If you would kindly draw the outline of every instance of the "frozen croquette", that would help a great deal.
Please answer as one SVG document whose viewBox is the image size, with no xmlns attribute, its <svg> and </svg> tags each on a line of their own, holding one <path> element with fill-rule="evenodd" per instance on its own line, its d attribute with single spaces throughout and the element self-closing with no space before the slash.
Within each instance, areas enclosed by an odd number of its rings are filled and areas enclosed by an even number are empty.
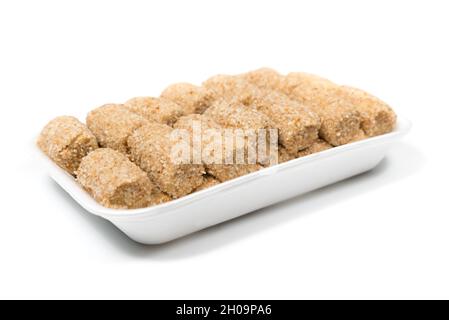
<svg viewBox="0 0 449 320">
<path fill-rule="evenodd" d="M 287 88 L 284 92 L 288 93 L 290 97 L 299 101 L 307 106 L 319 116 L 321 120 L 320 137 L 335 146 L 342 145 L 350 142 L 360 135 L 361 129 L 361 115 L 359 111 L 352 107 L 350 103 L 344 99 L 337 97 L 336 92 L 338 86 L 329 81 L 310 74 L 300 73 L 290 73 L 286 78 Z"/>
<path fill-rule="evenodd" d="M 269 90 L 282 90 L 284 86 L 284 77 L 276 71 L 272 69 L 268 68 L 263 68 L 251 71 L 239 76 L 248 82 L 262 89 Z"/>
<path fill-rule="evenodd" d="M 267 69 L 261 69 L 235 77 L 231 76 L 217 76 L 212 78 L 205 82 L 205 86 L 208 86 L 215 90 L 222 98 L 222 102 L 217 102 L 209 113 L 215 112 L 217 105 L 229 104 L 235 105 L 234 101 L 248 107 L 254 107 L 269 118 L 274 126 L 279 130 L 279 135 L 280 143 L 291 152 L 294 153 L 311 145 L 312 142 L 317 139 L 320 126 L 320 120 L 317 114 L 310 109 L 279 92 L 273 91 L 274 88 L 281 88 L 282 81 L 282 77 L 273 70 Z M 224 125 L 224 121 L 217 118 L 217 121 Z M 230 117 L 225 115 L 226 121 L 230 122 Z M 249 118 L 253 118 L 253 116 L 246 116 L 242 119 Z M 226 108 L 221 107 L 217 110 L 225 110 Z M 236 113 L 231 111 L 234 117 Z"/>
<path fill-rule="evenodd" d="M 378 98 L 371 95 L 359 89 L 347 86 L 340 86 L 336 94 L 349 102 L 354 109 L 359 111 L 361 115 L 361 127 L 366 136 L 370 137 L 390 132 L 393 130 L 396 124 L 396 115 L 390 106 Z"/>
<path fill-rule="evenodd" d="M 204 167 L 200 164 L 178 164 L 173 161 L 171 153 L 172 147 L 176 142 L 171 139 L 172 128 L 166 125 L 155 123 L 150 123 L 139 128 L 129 137 L 128 142 L 131 158 L 136 163 L 148 174 L 150 178 L 159 188 L 162 191 L 174 198 L 178 198 L 190 193 L 203 183 Z"/>
<path fill-rule="evenodd" d="M 207 109 L 204 115 L 211 117 L 218 123 L 225 128 L 229 128 L 240 129 L 247 133 L 251 132 L 256 135 L 262 133 L 266 133 L 266 145 L 268 146 L 270 142 L 269 140 L 271 132 L 271 130 L 277 130 L 277 128 L 268 116 L 252 108 L 247 107 L 240 102 L 235 100 L 234 101 L 226 100 L 217 100 L 211 107 Z M 251 149 L 258 148 L 257 141 L 251 140 L 248 135 L 245 144 L 247 149 Z M 258 157 L 257 162 L 265 166 L 268 165 L 270 161 L 267 157 Z"/>
<path fill-rule="evenodd" d="M 40 135 L 37 142 L 38 147 L 50 158 L 57 164 L 71 174 L 75 175 L 82 159 L 84 157 L 92 151 L 98 148 L 97 140 L 87 127 L 74 117 L 68 116 L 62 116 L 54 119 L 45 126 Z"/>
<path fill-rule="evenodd" d="M 363 132 L 360 127 L 361 123 L 360 113 L 356 111 L 347 108 L 336 103 L 336 105 L 330 105 L 321 109 L 321 110 L 317 112 L 321 119 L 320 137 L 334 146 L 337 146 L 346 144 L 356 140 Z"/>
<path fill-rule="evenodd" d="M 254 108 L 268 117 L 274 127 L 279 130 L 279 135 L 280 143 L 291 152 L 294 153 L 311 145 L 313 141 L 317 139 L 320 126 L 320 120 L 317 114 L 310 109 L 298 102 L 294 101 L 278 91 L 273 90 L 277 88 L 280 89 L 282 85 L 282 76 L 275 71 L 270 69 L 261 69 L 235 77 L 229 76 L 217 76 L 206 81 L 205 85 L 215 89 L 223 99 L 221 103 L 216 103 L 216 105 L 222 105 L 228 103 L 232 105 L 236 103 L 229 103 L 235 101 L 243 105 Z M 216 120 L 218 121 L 223 124 L 223 120 Z"/>
<path fill-rule="evenodd" d="M 319 130 L 321 125 L 319 116 L 309 108 L 302 104 L 289 98 L 283 94 L 275 91 L 268 91 L 261 99 L 255 101 L 253 105 L 257 110 L 267 116 L 279 131 L 279 140 L 280 144 L 293 154 L 300 150 L 304 149 L 310 146 L 318 137 Z"/>
<path fill-rule="evenodd" d="M 119 209 L 126 208 L 139 208 L 146 207 L 153 204 L 152 194 L 154 190 L 154 187 L 146 173 L 130 161 L 126 156 L 119 152 L 108 148 L 100 148 L 84 157 L 79 167 L 77 180 L 94 198 L 98 202 L 106 207 Z"/>
<path fill-rule="evenodd" d="M 177 121 L 177 119 L 185 114 L 185 111 L 182 106 L 170 100 L 162 98 L 146 97 L 137 97 L 129 100 L 125 103 L 125 107 L 130 111 L 139 115 L 148 120 L 164 124 L 171 126 Z"/>
<path fill-rule="evenodd" d="M 317 114 L 310 109 L 279 92 L 273 90 L 277 88 L 281 88 L 282 82 L 282 77 L 276 71 L 269 69 L 260 69 L 238 76 L 217 76 L 212 78 L 205 82 L 205 86 L 209 86 L 217 92 L 222 98 L 221 102 L 217 102 L 210 113 L 215 112 L 217 105 L 222 107 L 217 110 L 225 110 L 224 104 L 229 104 L 233 106 L 239 103 L 245 106 L 256 108 L 261 113 L 267 116 L 271 121 L 272 125 L 279 130 L 279 136 L 281 144 L 291 152 L 295 153 L 296 151 L 309 147 L 313 141 L 317 139 L 320 126 L 320 120 Z M 237 117 L 243 119 L 255 117 L 252 115 L 244 115 Z M 223 120 L 217 119 L 221 124 L 225 125 Z M 236 112 L 231 112 L 235 118 Z M 230 116 L 226 116 L 225 119 L 230 119 Z"/>
<path fill-rule="evenodd" d="M 127 139 L 135 130 L 149 122 L 145 119 L 137 114 L 131 112 L 122 105 L 118 104 L 107 104 L 90 112 L 87 117 L 87 125 L 96 137 L 101 147 L 105 147 L 113 149 L 123 153 L 128 153 Z"/>
<path fill-rule="evenodd" d="M 210 90 L 213 94 L 215 100 L 220 100 L 237 101 L 245 105 L 251 104 L 254 98 L 260 96 L 260 89 L 256 86 L 250 83 L 243 78 L 238 76 L 222 75 L 217 75 L 206 80 L 203 84 L 203 86 Z"/>
<path fill-rule="evenodd" d="M 313 143 L 310 147 L 301 151 L 297 154 L 297 157 L 302 157 L 315 153 L 330 149 L 332 148 L 332 145 L 321 139 L 319 139 Z"/>
<path fill-rule="evenodd" d="M 207 88 L 187 83 L 176 83 L 166 88 L 161 94 L 161 98 L 163 98 L 172 101 L 180 106 L 186 115 L 195 113 L 200 114 L 202 113 L 210 106 L 214 99 L 213 93 Z"/>
<path fill-rule="evenodd" d="M 287 76 L 287 84 L 284 89 L 295 97 L 301 99 L 312 106 L 328 105 L 327 109 L 336 109 L 340 115 L 346 114 L 346 124 L 344 126 L 349 130 L 348 122 L 353 123 L 352 132 L 353 136 L 346 139 L 340 139 L 345 143 L 359 140 L 364 135 L 359 132 L 362 130 L 366 137 L 370 137 L 390 132 L 394 129 L 396 122 L 396 116 L 391 107 L 381 100 L 359 89 L 347 86 L 339 86 L 326 79 L 313 75 L 301 73 L 292 73 Z M 355 117 L 359 118 L 359 131 L 354 128 L 357 121 Z M 353 118 L 350 122 L 348 118 Z"/>
<path fill-rule="evenodd" d="M 200 145 L 196 147 L 193 143 L 193 148 L 201 148 L 201 150 L 197 150 L 200 154 L 207 173 L 211 176 L 222 182 L 230 180 L 256 171 L 260 169 L 260 165 L 253 163 L 248 163 L 248 152 L 246 143 L 238 147 L 234 140 L 230 146 L 231 150 L 226 150 L 225 133 L 225 129 L 216 122 L 210 117 L 206 115 L 193 114 L 181 118 L 174 126 L 175 129 L 181 129 L 185 130 L 191 135 L 195 134 L 200 134 Z M 237 157 L 238 152 L 244 157 L 244 163 L 237 163 Z M 200 131 L 196 133 L 194 127 L 195 125 L 199 126 Z M 231 164 L 227 163 L 228 152 L 231 159 Z M 217 137 L 220 141 L 217 144 Z M 215 154 L 218 150 L 219 154 Z"/>
</svg>

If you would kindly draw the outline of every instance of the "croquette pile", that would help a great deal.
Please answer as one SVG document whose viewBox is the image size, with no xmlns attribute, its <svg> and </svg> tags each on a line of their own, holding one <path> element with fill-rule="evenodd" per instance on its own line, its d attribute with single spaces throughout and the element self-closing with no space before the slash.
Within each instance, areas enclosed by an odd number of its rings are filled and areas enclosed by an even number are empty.
<svg viewBox="0 0 449 320">
<path fill-rule="evenodd" d="M 192 130 L 192 122 L 201 122 L 201 130 L 250 129 L 275 129 L 278 133 L 278 159 L 280 163 L 366 138 L 391 132 L 395 127 L 396 115 L 388 105 L 379 99 L 359 89 L 336 84 L 326 79 L 310 74 L 295 72 L 283 75 L 271 69 L 264 68 L 239 75 L 217 75 L 207 80 L 200 86 L 187 83 L 177 83 L 166 88 L 159 97 L 136 97 L 122 104 L 106 104 L 88 113 L 85 125 L 72 116 L 61 116 L 48 123 L 42 131 L 37 142 L 40 149 L 59 166 L 75 177 L 80 184 L 98 202 L 106 207 L 117 209 L 143 208 L 163 203 L 267 167 L 271 164 L 263 158 L 252 164 L 212 164 L 206 161 L 193 164 L 177 164 L 170 160 L 172 142 L 169 134 L 176 129 Z M 234 146 L 236 154 L 238 148 L 245 148 L 249 146 Z"/>
</svg>

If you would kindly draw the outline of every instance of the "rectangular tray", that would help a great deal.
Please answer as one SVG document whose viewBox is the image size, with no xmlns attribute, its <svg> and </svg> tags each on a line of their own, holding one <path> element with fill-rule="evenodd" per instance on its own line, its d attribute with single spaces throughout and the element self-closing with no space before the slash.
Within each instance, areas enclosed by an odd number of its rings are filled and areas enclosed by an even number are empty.
<svg viewBox="0 0 449 320">
<path fill-rule="evenodd" d="M 384 158 L 389 148 L 410 129 L 410 123 L 403 119 L 398 119 L 396 129 L 390 133 L 341 146 L 300 158 L 252 173 L 167 203 L 148 208 L 131 210 L 116 210 L 103 207 L 99 204 L 76 182 L 74 178 L 54 163 L 39 150 L 39 155 L 52 178 L 76 201 L 84 208 L 91 213 L 102 217 L 110 221 L 132 239 L 137 242 L 145 244 L 161 244 L 265 207 L 348 178 L 355 175 L 371 170 Z"/>
</svg>

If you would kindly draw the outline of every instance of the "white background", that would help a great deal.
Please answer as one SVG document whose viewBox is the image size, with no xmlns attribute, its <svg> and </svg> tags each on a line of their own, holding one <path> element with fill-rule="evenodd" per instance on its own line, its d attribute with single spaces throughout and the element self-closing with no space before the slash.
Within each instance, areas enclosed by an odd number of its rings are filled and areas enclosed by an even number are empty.
<svg viewBox="0 0 449 320">
<path fill-rule="evenodd" d="M 449 9 L 446 1 L 143 1 L 42 1 L 0 1 L 0 92 L 1 142 L 0 298 L 389 298 L 449 298 L 449 242 L 448 169 Z M 415 125 L 411 134 L 391 152 L 379 168 L 369 173 L 163 246 L 147 247 L 133 243 L 107 222 L 88 214 L 78 206 L 45 174 L 34 156 L 33 141 L 44 124 L 56 115 L 71 114 L 84 118 L 88 110 L 108 102 L 121 102 L 133 96 L 158 94 L 169 83 L 181 81 L 199 82 L 216 73 L 237 73 L 263 66 L 273 67 L 282 72 L 307 71 L 327 77 L 337 82 L 361 87 L 381 97 Z"/>
</svg>

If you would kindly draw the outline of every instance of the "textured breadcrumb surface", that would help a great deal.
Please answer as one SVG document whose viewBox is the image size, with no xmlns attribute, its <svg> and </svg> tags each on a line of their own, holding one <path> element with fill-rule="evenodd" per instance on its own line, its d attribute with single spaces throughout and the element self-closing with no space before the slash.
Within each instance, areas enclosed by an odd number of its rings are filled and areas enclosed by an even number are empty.
<svg viewBox="0 0 449 320">
<path fill-rule="evenodd" d="M 177 119 L 186 114 L 184 108 L 180 105 L 168 99 L 163 98 L 147 97 L 136 97 L 127 101 L 124 105 L 128 110 L 139 115 L 148 120 L 154 122 L 165 124 L 172 126 L 177 120 Z"/>
<path fill-rule="evenodd" d="M 375 136 L 387 133 L 392 131 L 396 124 L 396 115 L 390 106 L 378 98 L 360 89 L 347 86 L 340 86 L 338 89 L 336 94 L 349 102 L 354 109 L 360 112 L 361 118 L 361 127 L 367 137 Z"/>
<path fill-rule="evenodd" d="M 194 132 L 193 128 L 194 124 L 201 124 L 201 133 L 200 142 L 202 159 L 207 173 L 211 176 L 222 182 L 230 180 L 259 170 L 262 167 L 256 163 L 248 163 L 247 144 L 238 147 L 236 143 L 231 144 L 232 150 L 229 151 L 232 155 L 233 164 L 227 164 L 226 162 L 225 137 L 225 129 L 216 122 L 210 117 L 206 115 L 193 114 L 181 118 L 174 126 L 175 129 L 183 129 L 187 131 L 192 135 Z M 212 131 L 218 135 L 221 142 L 218 146 L 214 144 L 214 136 L 209 136 L 208 131 Z M 245 159 L 244 158 L 245 163 L 239 164 L 237 162 L 237 153 L 240 153 L 244 155 Z M 214 154 L 219 151 L 218 155 Z M 208 148 L 208 146 L 212 146 L 212 148 Z"/>
<path fill-rule="evenodd" d="M 261 169 L 266 166 L 284 162 L 392 131 L 396 124 L 396 114 L 390 106 L 378 98 L 360 89 L 338 84 L 316 75 L 300 72 L 294 72 L 284 75 L 266 67 L 237 75 L 219 75 L 209 78 L 200 86 L 187 83 L 176 83 L 167 87 L 159 97 L 135 97 L 122 104 L 108 104 L 95 109 L 88 114 L 85 125 L 72 116 L 57 117 L 45 126 L 37 141 L 39 148 L 58 165 L 76 177 L 78 181 L 92 196 L 96 201 L 109 208 L 140 208 L 160 204 L 247 174 Z M 187 143 L 192 154 L 188 154 L 189 163 L 178 163 L 174 161 L 172 151 L 182 138 L 172 136 L 179 128 L 189 133 Z M 276 131 L 274 145 L 267 140 L 267 149 L 258 150 L 260 140 L 247 136 L 248 132 L 259 134 L 259 130 Z M 235 132 L 230 152 L 225 141 L 230 131 Z M 235 130 L 244 132 L 243 143 L 236 144 Z M 249 151 L 257 150 L 257 161 L 249 159 Z M 200 124 L 199 141 L 193 129 L 194 124 Z M 218 138 L 221 143 L 216 150 L 210 146 Z M 244 154 L 244 163 L 238 162 Z"/>
<path fill-rule="evenodd" d="M 278 162 L 281 163 L 287 162 L 296 158 L 297 158 L 297 154 L 293 154 L 291 153 L 285 148 L 281 146 L 278 150 Z"/>
<path fill-rule="evenodd" d="M 171 155 L 171 147 L 173 143 L 170 136 L 173 129 L 169 126 L 157 123 L 150 123 L 139 128 L 129 137 L 128 144 L 130 151 L 131 159 L 137 163 L 143 170 L 147 172 L 151 180 L 164 192 L 174 198 L 178 198 L 190 193 L 203 183 L 203 174 L 205 174 L 204 166 L 200 164 L 179 164 L 173 163 Z"/>
<path fill-rule="evenodd" d="M 238 101 L 232 100 L 223 100 L 225 99 L 216 101 L 210 108 L 208 108 L 204 114 L 214 119 L 218 123 L 224 127 L 229 128 L 248 129 L 255 130 L 276 128 L 268 116 L 256 110 L 247 107 Z"/>
<path fill-rule="evenodd" d="M 62 116 L 54 119 L 45 126 L 40 135 L 37 142 L 38 147 L 50 158 L 57 164 L 71 174 L 75 175 L 82 159 L 84 157 L 92 151 L 98 148 L 97 139 L 86 126 L 73 116 Z"/>
<path fill-rule="evenodd" d="M 123 153 L 128 153 L 127 139 L 136 129 L 148 123 L 148 120 L 130 111 L 123 104 L 107 104 L 91 111 L 86 118 L 88 128 L 91 130 L 96 137 L 101 147 L 105 147 L 113 149 Z"/>
<path fill-rule="evenodd" d="M 126 156 L 119 152 L 108 148 L 101 148 L 91 153 L 83 159 L 79 168 L 77 180 L 98 202 L 107 207 L 112 208 L 140 208 L 150 206 L 153 202 L 152 196 L 154 187 L 152 183 L 145 172 L 129 160 Z"/>
<path fill-rule="evenodd" d="M 173 128 L 176 129 L 183 129 L 191 131 L 193 131 L 193 126 L 195 123 L 201 125 L 201 128 L 204 130 L 212 129 L 217 130 L 221 130 L 223 127 L 211 117 L 207 115 L 203 114 L 192 114 L 182 117 L 174 124 Z"/>
<path fill-rule="evenodd" d="M 259 111 L 254 107 L 250 107 L 237 100 L 233 99 L 232 100 L 222 99 L 223 100 L 218 100 L 203 114 L 212 118 L 225 128 L 231 128 L 238 129 L 258 135 L 263 132 L 266 136 L 267 142 L 266 140 L 267 147 L 270 143 L 270 132 L 274 130 L 278 131 L 278 127 L 273 122 L 267 115 Z M 257 141 L 253 141 L 248 135 L 244 142 L 247 149 L 251 149 L 258 148 Z M 269 156 L 265 154 L 265 156 L 256 160 L 265 167 L 269 162 Z M 255 97 L 257 96 L 251 96 L 251 103 L 254 103 Z M 260 91 L 257 98 L 258 100 L 260 96 Z M 277 139 L 274 143 L 278 143 Z"/>
<path fill-rule="evenodd" d="M 321 124 L 319 116 L 308 107 L 298 102 L 291 99 L 282 93 L 275 91 L 265 91 L 262 97 L 258 100 L 254 101 L 253 106 L 259 111 L 264 114 L 269 118 L 279 131 L 279 142 L 290 152 L 294 153 L 302 149 L 309 147 L 318 137 Z"/>
<path fill-rule="evenodd" d="M 291 73 L 286 76 L 286 86 L 284 90 L 290 97 L 306 105 L 321 118 L 320 137 L 335 146 L 345 144 L 354 140 L 356 136 L 360 135 L 362 121 L 360 111 L 356 109 L 346 100 L 336 94 L 339 86 L 326 79 L 320 78 L 317 76 L 304 73 Z"/>
<path fill-rule="evenodd" d="M 308 155 L 326 150 L 331 149 L 333 146 L 321 139 L 318 139 L 308 148 L 301 151 L 297 153 L 296 157 L 303 157 Z"/>
<path fill-rule="evenodd" d="M 220 100 L 237 101 L 245 105 L 249 105 L 255 97 L 259 97 L 261 93 L 260 89 L 256 86 L 250 83 L 243 78 L 238 76 L 222 75 L 217 75 L 206 80 L 203 84 L 203 86 L 210 90 L 213 94 L 214 100 Z"/>
<path fill-rule="evenodd" d="M 221 183 L 221 182 L 212 176 L 210 175 L 205 175 L 203 184 L 194 190 L 194 192 L 198 192 L 199 191 L 204 190 L 217 185 Z"/>
<path fill-rule="evenodd" d="M 279 130 L 280 143 L 291 152 L 295 152 L 308 147 L 317 139 L 319 130 L 321 125 L 319 116 L 309 108 L 300 102 L 291 99 L 280 91 L 283 81 L 283 77 L 273 70 L 269 69 L 260 69 L 238 76 L 218 76 L 210 78 L 204 85 L 209 87 L 216 92 L 218 96 L 222 98 L 221 102 L 217 97 L 217 102 L 212 109 L 213 111 L 217 105 L 222 105 L 224 101 L 228 103 L 233 102 L 249 107 L 253 108 L 268 117 L 274 127 Z M 217 119 L 221 124 L 226 121 Z M 226 119 L 231 119 L 227 115 Z"/>
<path fill-rule="evenodd" d="M 245 73 L 239 76 L 246 81 L 262 89 L 278 91 L 282 91 L 285 81 L 285 77 L 277 72 L 278 71 L 268 68 L 261 68 L 256 70 Z"/>
<path fill-rule="evenodd" d="M 284 88 L 284 92 L 288 93 L 299 100 L 308 104 L 319 114 L 322 119 L 322 137 L 333 145 L 339 145 L 358 140 L 362 135 L 361 130 L 367 138 L 374 136 L 390 132 L 393 130 L 396 124 L 396 115 L 390 106 L 378 98 L 371 95 L 357 88 L 346 86 L 341 86 L 333 83 L 326 79 L 313 75 L 301 73 L 291 73 L 286 78 L 286 83 L 288 83 Z"/>
<path fill-rule="evenodd" d="M 231 94 L 224 94 L 221 96 L 229 102 L 235 101 L 249 107 L 254 108 L 261 113 L 265 114 L 271 122 L 279 131 L 280 143 L 292 152 L 306 148 L 318 137 L 318 133 L 321 125 L 319 116 L 308 107 L 290 98 L 281 92 L 283 77 L 275 71 L 271 69 L 261 69 L 235 77 L 229 76 L 220 76 L 209 79 L 205 84 L 214 87 L 219 92 L 230 92 Z M 223 103 L 219 101 L 217 104 Z"/>
<path fill-rule="evenodd" d="M 172 200 L 173 200 L 173 198 L 167 194 L 163 192 L 156 186 L 154 186 L 150 199 L 151 205 L 156 205 L 168 202 Z"/>
<path fill-rule="evenodd" d="M 181 107 L 185 114 L 194 114 L 192 113 L 200 114 L 204 112 L 212 103 L 214 100 L 214 96 L 213 92 L 206 88 L 201 86 L 197 86 L 189 83 L 177 83 L 171 85 L 164 90 L 161 94 L 161 98 L 166 99 L 172 101 L 177 104 Z"/>
</svg>

